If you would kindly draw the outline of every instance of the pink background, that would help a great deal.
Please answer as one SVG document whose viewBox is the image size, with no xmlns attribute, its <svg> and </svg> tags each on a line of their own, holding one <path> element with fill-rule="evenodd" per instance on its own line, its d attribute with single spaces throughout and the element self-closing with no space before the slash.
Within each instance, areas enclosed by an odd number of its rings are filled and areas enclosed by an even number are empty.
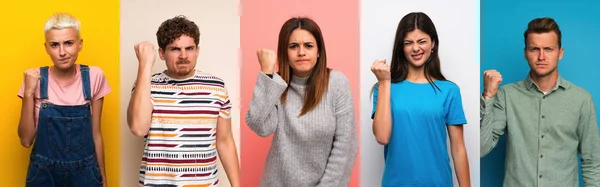
<svg viewBox="0 0 600 187">
<path fill-rule="evenodd" d="M 333 69 L 344 73 L 349 79 L 355 104 L 355 111 L 357 127 L 359 131 L 359 90 L 359 6 L 359 0 L 331 1 L 305 0 L 301 1 L 256 0 L 242 0 L 241 17 L 241 36 L 242 59 L 241 70 L 241 149 L 241 183 L 245 186 L 258 186 L 264 164 L 273 137 L 261 138 L 249 129 L 244 119 L 260 67 L 257 60 L 256 51 L 261 48 L 268 48 L 276 51 L 279 30 L 285 21 L 292 17 L 305 16 L 315 20 L 323 32 L 328 59 L 328 66 Z M 349 186 L 356 187 L 359 183 L 359 168 L 360 162 L 358 154 Z"/>
</svg>

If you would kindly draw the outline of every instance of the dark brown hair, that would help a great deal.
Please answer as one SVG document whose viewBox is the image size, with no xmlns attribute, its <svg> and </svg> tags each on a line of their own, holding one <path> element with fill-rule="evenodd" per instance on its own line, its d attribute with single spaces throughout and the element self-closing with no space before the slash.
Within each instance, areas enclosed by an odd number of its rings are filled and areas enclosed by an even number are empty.
<svg viewBox="0 0 600 187">
<path fill-rule="evenodd" d="M 157 38 L 158 46 L 159 44 L 160 49 L 165 50 L 166 46 L 178 38 L 182 35 L 185 35 L 193 38 L 197 47 L 199 45 L 199 41 L 200 33 L 198 26 L 194 22 L 189 20 L 184 16 L 180 15 L 165 21 L 160 25 L 156 34 Z"/>
<path fill-rule="evenodd" d="M 301 116 L 315 108 L 320 102 L 328 87 L 330 70 L 327 66 L 325 46 L 321 30 L 317 24 L 311 19 L 303 17 L 295 17 L 297 18 L 292 18 L 286 21 L 281 28 L 279 35 L 277 52 L 278 64 L 278 73 L 287 84 L 288 86 L 292 78 L 292 68 L 289 61 L 288 54 L 288 48 L 290 36 L 294 30 L 299 29 L 305 30 L 311 33 L 314 38 L 315 38 L 319 56 L 315 65 L 312 70 L 311 74 L 309 76 L 305 90 L 304 103 L 300 115 Z M 282 103 L 286 103 L 287 89 L 286 89 L 280 98 Z"/>
<path fill-rule="evenodd" d="M 557 34 L 558 40 L 558 45 L 560 49 L 561 47 L 561 32 L 558 25 L 553 18 L 545 17 L 543 18 L 538 18 L 534 19 L 528 23 L 528 27 L 526 31 L 524 32 L 525 48 L 527 47 L 527 43 L 528 35 L 531 33 L 537 33 L 537 34 L 550 32 L 554 32 Z"/>
<path fill-rule="evenodd" d="M 435 26 L 431 19 L 424 13 L 420 12 L 414 12 L 408 14 L 402 18 L 398 25 L 394 42 L 392 59 L 390 68 L 391 80 L 392 83 L 404 81 L 407 77 L 409 69 L 408 68 L 409 63 L 404 52 L 404 38 L 408 33 L 418 29 L 430 36 L 433 44 L 432 53 L 424 64 L 424 74 L 432 88 L 439 90 L 439 88 L 433 81 L 433 79 L 440 80 L 446 80 L 441 71 L 440 65 L 440 61 L 438 53 L 440 44 Z"/>
</svg>

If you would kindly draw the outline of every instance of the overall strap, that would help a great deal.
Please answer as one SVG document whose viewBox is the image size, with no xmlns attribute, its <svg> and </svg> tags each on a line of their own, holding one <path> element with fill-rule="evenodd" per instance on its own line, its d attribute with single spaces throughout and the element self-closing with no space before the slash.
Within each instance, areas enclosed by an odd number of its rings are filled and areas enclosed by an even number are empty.
<svg viewBox="0 0 600 187">
<path fill-rule="evenodd" d="M 80 70 L 82 79 L 83 91 L 84 96 L 86 101 L 90 101 L 92 100 L 91 89 L 90 77 L 89 68 L 87 65 L 80 64 Z"/>
<path fill-rule="evenodd" d="M 40 100 L 44 100 L 48 99 L 48 76 L 49 70 L 48 72 L 49 67 L 47 66 L 45 66 L 40 68 L 40 77 L 41 75 L 40 82 Z"/>
</svg>

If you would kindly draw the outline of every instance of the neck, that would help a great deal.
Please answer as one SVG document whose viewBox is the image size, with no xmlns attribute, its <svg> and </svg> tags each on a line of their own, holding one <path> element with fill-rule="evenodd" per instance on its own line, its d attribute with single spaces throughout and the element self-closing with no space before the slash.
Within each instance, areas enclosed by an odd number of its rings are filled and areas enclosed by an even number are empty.
<svg viewBox="0 0 600 187">
<path fill-rule="evenodd" d="M 408 81 L 418 83 L 424 83 L 428 82 L 427 78 L 425 77 L 424 68 L 423 66 L 419 67 L 414 67 L 416 66 L 409 65 L 408 68 L 408 73 L 406 79 Z"/>
<path fill-rule="evenodd" d="M 530 76 L 533 81 L 538 87 L 542 92 L 546 92 L 546 93 L 552 90 L 557 83 L 558 77 L 558 73 L 559 72 L 555 71 L 551 73 L 546 75 L 541 76 L 539 75 L 535 75 L 534 73 L 530 72 Z"/>
<path fill-rule="evenodd" d="M 299 78 L 308 78 L 310 76 L 310 72 L 303 73 L 294 71 L 293 72 L 292 71 L 293 75 Z"/>
<path fill-rule="evenodd" d="M 76 72 L 77 64 L 74 64 L 74 65 L 67 69 L 59 69 L 54 67 L 50 68 L 50 72 L 55 79 L 62 80 L 68 80 L 72 78 L 72 77 L 76 75 Z"/>
</svg>

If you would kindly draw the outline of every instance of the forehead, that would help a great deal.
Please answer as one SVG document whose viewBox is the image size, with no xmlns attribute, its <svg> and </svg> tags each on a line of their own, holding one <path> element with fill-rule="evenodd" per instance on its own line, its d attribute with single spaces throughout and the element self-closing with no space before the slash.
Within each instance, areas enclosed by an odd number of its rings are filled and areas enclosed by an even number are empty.
<svg viewBox="0 0 600 187">
<path fill-rule="evenodd" d="M 419 29 L 414 29 L 416 30 L 411 31 L 406 34 L 404 39 L 407 40 L 418 40 L 424 38 L 428 39 L 431 37 L 428 34 Z"/>
<path fill-rule="evenodd" d="M 558 44 L 558 35 L 554 32 L 546 32 L 544 33 L 529 33 L 527 39 L 527 45 L 530 46 L 557 46 Z"/>
<path fill-rule="evenodd" d="M 173 41 L 166 46 L 168 47 L 183 47 L 196 46 L 195 40 L 191 37 L 186 35 L 181 35 L 181 36 L 177 38 Z"/>
<path fill-rule="evenodd" d="M 314 36 L 308 31 L 303 29 L 298 28 L 298 29 L 293 30 L 290 36 L 289 41 L 292 42 L 316 42 L 316 40 Z"/>
<path fill-rule="evenodd" d="M 61 41 L 74 40 L 78 38 L 76 30 L 72 28 L 66 28 L 62 29 L 52 29 L 46 32 L 45 35 L 47 41 Z"/>
</svg>

